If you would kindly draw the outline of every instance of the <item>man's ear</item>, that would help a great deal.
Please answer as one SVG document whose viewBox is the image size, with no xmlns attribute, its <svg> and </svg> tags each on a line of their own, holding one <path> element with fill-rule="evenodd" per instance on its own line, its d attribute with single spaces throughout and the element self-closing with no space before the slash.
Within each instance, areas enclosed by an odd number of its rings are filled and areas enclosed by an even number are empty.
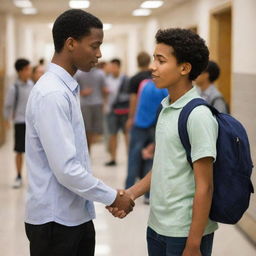
<svg viewBox="0 0 256 256">
<path fill-rule="evenodd" d="M 68 50 L 69 51 L 73 51 L 76 43 L 76 40 L 74 38 L 70 37 L 66 39 L 65 43 L 66 47 Z"/>
<path fill-rule="evenodd" d="M 191 71 L 192 67 L 190 63 L 186 62 L 184 63 L 183 63 L 179 66 L 181 66 L 181 75 L 188 75 Z"/>
</svg>

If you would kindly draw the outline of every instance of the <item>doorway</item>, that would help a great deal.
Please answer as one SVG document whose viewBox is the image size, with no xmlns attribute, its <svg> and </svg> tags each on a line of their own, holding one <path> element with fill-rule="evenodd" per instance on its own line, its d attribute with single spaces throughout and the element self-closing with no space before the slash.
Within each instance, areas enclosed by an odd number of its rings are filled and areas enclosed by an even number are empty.
<svg viewBox="0 0 256 256">
<path fill-rule="evenodd" d="M 210 24 L 210 59 L 216 61 L 219 65 L 221 70 L 221 74 L 219 79 L 217 80 L 216 85 L 223 95 L 228 104 L 231 105 L 231 64 L 232 58 L 231 54 L 232 44 L 231 46 L 232 38 L 232 11 L 231 6 L 226 6 L 221 9 L 216 10 L 211 13 Z"/>
</svg>

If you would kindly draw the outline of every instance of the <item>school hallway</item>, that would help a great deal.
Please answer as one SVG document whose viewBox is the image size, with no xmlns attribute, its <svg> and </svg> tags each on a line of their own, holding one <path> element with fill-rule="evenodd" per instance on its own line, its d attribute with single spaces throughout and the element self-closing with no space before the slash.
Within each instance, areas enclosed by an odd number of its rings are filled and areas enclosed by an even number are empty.
<svg viewBox="0 0 256 256">
<path fill-rule="evenodd" d="M 23 221 L 25 196 L 26 192 L 26 181 L 21 189 L 13 189 L 12 185 L 15 176 L 13 145 L 11 129 L 7 135 L 7 140 L 4 146 L 0 147 L 0 203 L 1 207 L 0 214 L 0 218 L 2 222 L 0 228 L 0 246 L 1 250 L 0 254 L 4 256 L 29 256 L 28 241 L 25 234 Z M 142 199 L 138 199 L 133 212 L 123 220 L 113 218 L 106 210 L 102 204 L 95 203 L 97 218 L 94 222 L 96 230 L 96 251 L 95 256 L 146 256 L 147 254 L 145 237 L 147 220 L 149 212 L 149 206 L 144 204 Z M 123 188 L 123 185 L 126 173 L 126 150 L 122 138 L 120 138 L 118 153 L 118 166 L 105 168 L 104 163 L 108 158 L 105 148 L 103 143 L 98 143 L 93 146 L 92 151 L 92 163 L 95 176 L 101 179 L 107 184 L 115 188 Z M 256 255 L 256 249 L 235 226 L 229 225 L 220 225 L 220 229 L 216 232 L 214 244 L 213 256 L 252 256 Z M 23 174 L 27 173 L 24 167 Z"/>
</svg>

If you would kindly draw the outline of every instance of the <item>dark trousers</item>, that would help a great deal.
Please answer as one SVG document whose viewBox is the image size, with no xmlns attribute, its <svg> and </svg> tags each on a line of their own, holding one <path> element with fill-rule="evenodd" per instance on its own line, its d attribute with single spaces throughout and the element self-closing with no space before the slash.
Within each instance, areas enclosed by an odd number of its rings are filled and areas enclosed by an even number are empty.
<svg viewBox="0 0 256 256">
<path fill-rule="evenodd" d="M 130 140 L 128 158 L 128 168 L 126 182 L 125 187 L 128 188 L 135 184 L 136 178 L 142 178 L 152 169 L 153 159 L 144 160 L 142 157 L 142 151 L 144 147 L 145 147 L 154 140 L 154 134 L 155 130 L 152 126 L 152 128 L 141 128 L 133 126 L 131 130 L 130 136 Z"/>
<path fill-rule="evenodd" d="M 148 226 L 147 233 L 148 255 L 151 256 L 181 256 L 184 250 L 186 243 L 187 237 L 169 237 L 161 235 L 160 235 L 150 228 Z M 211 234 L 203 236 L 200 248 L 202 256 L 211 256 L 212 250 L 213 241 L 214 233 L 211 233 Z"/>
<path fill-rule="evenodd" d="M 76 226 L 69 227 L 59 224 L 55 222 L 50 222 L 45 224 L 39 225 L 34 225 L 25 223 L 26 234 L 29 240 L 30 244 L 30 255 L 33 256 L 94 256 L 95 246 L 95 232 L 94 225 L 92 221 Z"/>
</svg>

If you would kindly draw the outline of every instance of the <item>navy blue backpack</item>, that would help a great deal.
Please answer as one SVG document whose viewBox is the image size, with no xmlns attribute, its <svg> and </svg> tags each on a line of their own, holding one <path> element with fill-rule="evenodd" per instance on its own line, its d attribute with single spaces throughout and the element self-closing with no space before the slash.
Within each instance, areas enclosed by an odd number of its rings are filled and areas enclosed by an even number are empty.
<svg viewBox="0 0 256 256">
<path fill-rule="evenodd" d="M 186 151 L 188 161 L 192 167 L 191 154 L 191 147 L 187 131 L 187 122 L 189 115 L 194 108 L 200 105 L 204 105 L 208 107 L 216 118 L 219 126 L 219 129 L 217 143 L 217 155 L 216 160 L 213 166 L 213 175 L 214 189 L 211 209 L 210 212 L 210 219 L 217 222 L 228 224 L 234 224 L 238 222 L 249 206 L 250 196 L 254 191 L 252 183 L 250 179 L 253 167 L 250 152 L 250 148 L 247 134 L 242 124 L 230 115 L 221 113 L 212 106 L 208 105 L 206 101 L 200 98 L 197 98 L 190 101 L 182 110 L 179 117 L 178 124 L 179 135 L 182 143 Z"/>
</svg>

